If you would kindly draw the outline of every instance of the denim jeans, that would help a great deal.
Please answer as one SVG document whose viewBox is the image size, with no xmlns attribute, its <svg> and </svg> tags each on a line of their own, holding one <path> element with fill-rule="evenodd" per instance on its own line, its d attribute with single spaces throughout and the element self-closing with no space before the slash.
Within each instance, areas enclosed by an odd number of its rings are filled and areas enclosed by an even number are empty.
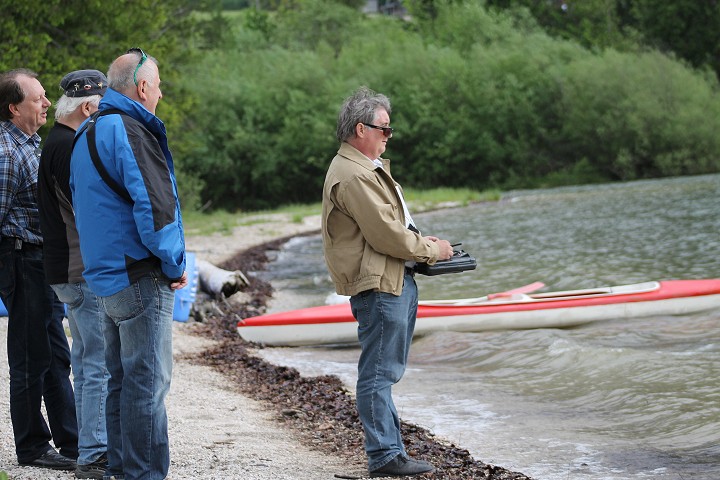
<svg viewBox="0 0 720 480">
<path fill-rule="evenodd" d="M 67 305 L 70 330 L 72 335 L 71 360 L 74 380 L 75 402 L 79 434 L 78 445 L 79 453 L 77 461 L 78 465 L 87 465 L 99 459 L 107 451 L 107 440 L 105 410 L 109 374 L 105 366 L 105 342 L 103 332 L 105 314 L 101 309 L 97 298 L 85 282 L 51 285 L 59 300 Z"/>
<path fill-rule="evenodd" d="M 4 237 L 0 243 L 0 295 L 8 311 L 8 324 L 7 345 L 10 380 L 10 411 L 18 462 L 24 463 L 33 461 L 49 450 L 51 439 L 62 455 L 75 459 L 78 454 L 77 426 L 73 391 L 70 379 L 70 350 L 62 322 L 64 315 L 64 307 L 45 280 L 41 247 L 24 244 L 21 249 L 16 249 L 14 238 Z M 40 408 L 44 399 L 48 422 L 44 418 Z"/>
<path fill-rule="evenodd" d="M 169 468 L 169 447 L 167 417 L 164 401 L 170 386 L 172 371 L 172 324 L 174 300 L 174 292 L 169 286 L 169 280 L 159 272 L 141 278 L 114 295 L 99 298 L 106 315 L 104 329 L 106 348 L 106 365 L 110 374 L 107 402 L 108 468 L 105 475 L 128 480 L 158 480 L 166 478 Z"/>
<path fill-rule="evenodd" d="M 356 394 L 358 412 L 365 431 L 365 447 L 370 472 L 380 468 L 399 455 L 406 455 L 400 431 L 400 420 L 392 399 L 391 387 L 401 379 L 405 371 L 416 319 L 418 300 L 418 291 L 413 276 L 406 274 L 402 293 L 399 297 L 385 292 L 366 291 L 351 297 L 350 301 L 353 314 L 358 322 L 358 336 L 361 347 L 361 352 L 358 364 L 358 376 Z"/>
</svg>

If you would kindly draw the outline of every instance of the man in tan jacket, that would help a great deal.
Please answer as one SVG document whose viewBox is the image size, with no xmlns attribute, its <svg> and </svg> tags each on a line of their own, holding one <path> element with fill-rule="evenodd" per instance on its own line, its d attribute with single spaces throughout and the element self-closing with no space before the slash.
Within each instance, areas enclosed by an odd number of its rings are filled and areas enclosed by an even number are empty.
<svg viewBox="0 0 720 480">
<path fill-rule="evenodd" d="M 400 420 L 392 400 L 391 388 L 404 374 L 416 319 L 418 295 L 413 268 L 416 262 L 434 263 L 452 257 L 452 248 L 449 242 L 432 236 L 421 237 L 413 222 L 402 195 L 402 189 L 391 176 L 389 161 L 380 157 L 393 130 L 389 125 L 391 108 L 387 97 L 362 87 L 345 101 L 338 116 L 337 137 L 341 145 L 327 172 L 323 192 L 322 226 L 324 255 L 337 293 L 350 296 L 352 312 L 358 323 L 358 335 L 362 351 L 358 363 L 357 400 L 358 412 L 365 431 L 365 447 L 370 477 L 411 476 L 433 471 L 433 466 L 425 461 L 410 459 L 405 450 L 400 433 Z"/>
</svg>

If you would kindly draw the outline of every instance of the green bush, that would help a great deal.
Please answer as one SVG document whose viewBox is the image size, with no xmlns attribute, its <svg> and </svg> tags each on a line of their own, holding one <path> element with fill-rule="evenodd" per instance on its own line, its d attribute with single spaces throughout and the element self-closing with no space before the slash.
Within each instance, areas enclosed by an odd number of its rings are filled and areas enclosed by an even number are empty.
<svg viewBox="0 0 720 480">
<path fill-rule="evenodd" d="M 277 48 L 269 48 L 260 55 L 251 55 L 240 52 L 230 54 L 208 55 L 208 61 L 227 66 L 230 71 L 219 77 L 213 70 L 198 71 L 195 76 L 212 91 L 222 91 L 222 96 L 208 96 L 207 110 L 223 113 L 202 118 L 200 129 L 204 141 L 197 141 L 195 150 L 188 153 L 183 165 L 204 181 L 203 202 L 211 202 L 213 207 L 258 209 L 288 203 L 317 201 L 326 161 L 335 144 L 332 128 L 338 98 L 329 98 L 322 58 L 314 52 L 294 52 Z"/>
<path fill-rule="evenodd" d="M 589 50 L 576 43 L 548 36 L 526 11 L 490 12 L 473 1 L 452 5 L 436 4 L 433 16 L 411 22 L 385 17 L 365 17 L 345 6 L 324 0 L 298 0 L 271 14 L 249 10 L 233 17 L 232 43 L 207 51 L 202 60 L 186 68 L 182 88 L 202 90 L 204 115 L 195 116 L 181 140 L 183 174 L 192 179 L 188 204 L 229 209 L 253 209 L 319 201 L 325 170 L 338 146 L 334 136 L 337 112 L 344 98 L 363 84 L 388 95 L 393 105 L 392 124 L 396 128 L 385 155 L 393 161 L 392 173 L 408 188 L 516 188 L 715 172 L 720 171 L 718 82 L 712 75 L 690 69 L 681 62 L 656 51 Z"/>
<path fill-rule="evenodd" d="M 708 173 L 720 170 L 720 141 L 715 133 L 720 127 L 720 106 L 714 81 L 657 52 L 633 55 L 621 54 L 610 50 L 600 55 L 590 56 L 567 67 L 564 72 L 563 97 L 564 121 L 563 132 L 576 155 L 587 158 L 610 178 L 623 180 L 663 176 Z"/>
</svg>

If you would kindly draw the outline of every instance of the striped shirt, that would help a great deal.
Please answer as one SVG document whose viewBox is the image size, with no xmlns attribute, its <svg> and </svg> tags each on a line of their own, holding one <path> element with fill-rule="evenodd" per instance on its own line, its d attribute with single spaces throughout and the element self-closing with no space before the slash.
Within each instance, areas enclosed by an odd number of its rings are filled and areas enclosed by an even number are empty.
<svg viewBox="0 0 720 480">
<path fill-rule="evenodd" d="M 10 121 L 0 121 L 0 236 L 18 238 L 26 242 L 38 245 L 42 245 L 42 238 L 39 221 L 37 194 L 37 183 L 40 149 L 40 137 L 36 132 L 30 137 Z"/>
</svg>

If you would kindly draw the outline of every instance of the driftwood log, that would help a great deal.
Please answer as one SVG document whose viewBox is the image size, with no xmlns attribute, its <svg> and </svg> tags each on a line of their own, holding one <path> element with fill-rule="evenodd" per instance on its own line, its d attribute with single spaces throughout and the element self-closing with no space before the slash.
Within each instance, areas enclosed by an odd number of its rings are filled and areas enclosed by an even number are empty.
<svg viewBox="0 0 720 480">
<path fill-rule="evenodd" d="M 209 294 L 213 295 L 217 298 L 221 295 L 227 298 L 231 296 L 250 283 L 247 278 L 240 270 L 230 271 L 222 269 L 206 261 L 197 259 L 196 264 L 198 271 L 198 277 L 200 289 Z"/>
</svg>

